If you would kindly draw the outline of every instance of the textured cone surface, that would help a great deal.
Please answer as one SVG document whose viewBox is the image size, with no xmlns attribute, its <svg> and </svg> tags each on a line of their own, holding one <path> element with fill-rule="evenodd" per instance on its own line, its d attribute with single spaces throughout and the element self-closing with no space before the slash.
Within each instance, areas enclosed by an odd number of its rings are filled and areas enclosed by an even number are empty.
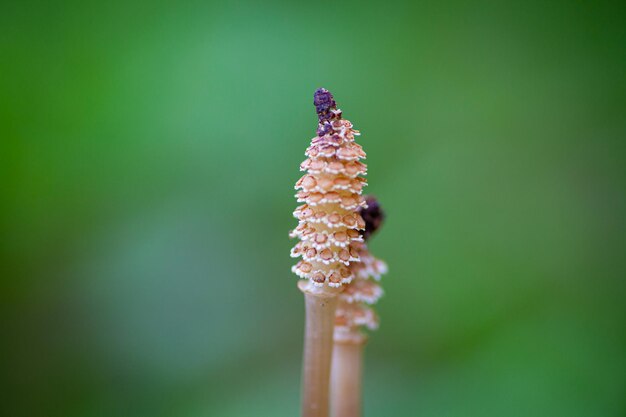
<svg viewBox="0 0 626 417">
<path fill-rule="evenodd" d="M 291 250 L 291 256 L 302 258 L 291 270 L 301 278 L 306 279 L 319 286 L 339 287 L 352 281 L 355 272 L 349 267 L 353 263 L 359 261 L 358 248 L 363 240 L 362 232 L 365 228 L 365 222 L 359 213 L 360 208 L 367 206 L 365 200 L 361 195 L 363 188 L 367 183 L 361 175 L 366 175 L 366 165 L 360 162 L 366 155 L 362 148 L 353 140 L 359 134 L 350 121 L 343 119 L 341 111 L 337 109 L 332 95 L 324 89 L 319 89 L 315 95 L 314 102 L 319 119 L 317 134 L 306 151 L 307 158 L 299 168 L 306 173 L 295 184 L 297 202 L 304 203 L 295 209 L 294 215 L 299 221 L 298 226 L 290 233 L 290 237 L 296 237 L 301 241 Z"/>
<path fill-rule="evenodd" d="M 378 282 L 382 275 L 387 272 L 387 265 L 382 261 L 374 257 L 369 251 L 365 242 L 354 243 L 352 248 L 359 260 L 350 264 L 350 269 L 354 278 L 352 282 L 345 286 L 339 297 L 339 301 L 336 313 L 335 328 L 335 340 L 356 338 L 358 341 L 359 327 L 365 327 L 374 331 L 378 326 L 378 318 L 371 305 L 375 304 L 384 293 Z M 376 199 L 372 197 L 366 197 L 367 206 L 360 213 L 366 225 L 362 232 L 364 239 L 368 239 L 382 224 L 384 215 Z"/>
</svg>

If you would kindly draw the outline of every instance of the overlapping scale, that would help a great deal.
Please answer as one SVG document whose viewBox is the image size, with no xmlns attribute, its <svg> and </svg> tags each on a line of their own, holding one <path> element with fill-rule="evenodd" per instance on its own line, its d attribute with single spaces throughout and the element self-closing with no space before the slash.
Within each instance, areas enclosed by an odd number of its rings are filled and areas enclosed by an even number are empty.
<svg viewBox="0 0 626 417">
<path fill-rule="evenodd" d="M 337 229 L 325 230 L 318 230 L 321 226 L 302 221 L 299 226 L 290 233 L 290 237 L 298 237 L 301 241 L 306 242 L 317 249 L 330 248 L 334 250 L 339 250 L 336 248 L 345 248 L 353 242 L 362 242 L 363 238 L 356 229 L 349 229 L 345 227 L 338 227 Z"/>
<path fill-rule="evenodd" d="M 382 275 L 387 274 L 387 266 L 385 262 L 372 256 L 367 250 L 359 250 L 361 262 L 352 266 L 355 276 L 363 280 L 372 279 L 379 281 Z"/>
<path fill-rule="evenodd" d="M 335 325 L 338 332 L 344 331 L 356 326 L 364 326 L 371 330 L 374 330 L 378 328 L 379 320 L 373 309 L 361 304 L 357 304 L 353 305 L 340 303 L 337 308 L 335 318 Z"/>
<path fill-rule="evenodd" d="M 296 184 L 294 188 L 306 193 L 324 193 L 344 191 L 352 194 L 362 192 L 363 188 L 367 183 L 365 179 L 360 177 L 351 178 L 346 176 L 329 174 L 314 176 L 306 173 Z"/>
<path fill-rule="evenodd" d="M 365 200 L 357 192 L 342 191 L 316 192 L 299 191 L 295 196 L 300 203 L 304 202 L 310 206 L 314 206 L 326 204 L 336 204 L 345 211 L 353 211 L 366 206 Z"/>
<path fill-rule="evenodd" d="M 300 171 L 306 171 L 310 174 L 316 175 L 323 174 L 343 175 L 350 178 L 354 178 L 360 175 L 367 175 L 367 165 L 359 161 L 350 161 L 346 162 L 339 160 L 327 159 L 317 159 L 309 158 L 300 164 Z"/>
<path fill-rule="evenodd" d="M 329 228 L 339 228 L 343 227 L 348 228 L 354 228 L 357 230 L 365 230 L 365 221 L 359 213 L 352 212 L 344 213 L 337 211 L 331 211 L 319 206 L 310 206 L 305 204 L 298 207 L 293 214 L 301 223 L 304 222 L 316 224 L 317 223 L 323 224 Z"/>
<path fill-rule="evenodd" d="M 349 268 L 343 265 L 335 266 L 331 269 L 315 268 L 315 261 L 309 262 L 302 260 L 292 267 L 292 271 L 301 278 L 310 280 L 317 285 L 322 285 L 326 284 L 332 287 L 339 287 L 343 284 L 347 284 L 351 282 L 353 278 L 353 274 Z"/>
<path fill-rule="evenodd" d="M 301 241 L 291 251 L 291 257 L 302 257 L 302 259 L 308 262 L 320 262 L 326 265 L 329 265 L 334 262 L 343 263 L 344 265 L 349 266 L 351 262 L 357 262 L 360 260 L 358 252 L 351 244 L 344 248 L 343 248 L 338 251 L 334 251 L 329 248 L 325 248 L 319 249 L 305 241 Z"/>
<path fill-rule="evenodd" d="M 350 285 L 346 287 L 340 295 L 340 298 L 347 303 L 357 303 L 362 302 L 371 305 L 376 303 L 383 295 L 383 291 L 379 284 L 371 280 L 355 279 Z"/>
</svg>

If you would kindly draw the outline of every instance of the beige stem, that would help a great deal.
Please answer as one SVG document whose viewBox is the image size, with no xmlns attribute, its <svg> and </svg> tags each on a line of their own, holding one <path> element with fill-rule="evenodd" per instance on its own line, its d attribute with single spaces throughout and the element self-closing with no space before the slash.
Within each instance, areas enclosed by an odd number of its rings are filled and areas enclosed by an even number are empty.
<svg viewBox="0 0 626 417">
<path fill-rule="evenodd" d="M 363 350 L 365 342 L 365 337 L 360 340 L 335 341 L 333 352 L 331 379 L 331 417 L 361 417 L 362 400 L 361 395 L 362 365 Z"/>
<path fill-rule="evenodd" d="M 303 363 L 302 390 L 302 408 L 301 413 L 302 417 L 328 417 L 330 367 L 333 342 L 333 332 L 338 290 L 325 287 L 318 288 L 302 280 L 298 287 L 305 293 L 306 316 Z"/>
</svg>

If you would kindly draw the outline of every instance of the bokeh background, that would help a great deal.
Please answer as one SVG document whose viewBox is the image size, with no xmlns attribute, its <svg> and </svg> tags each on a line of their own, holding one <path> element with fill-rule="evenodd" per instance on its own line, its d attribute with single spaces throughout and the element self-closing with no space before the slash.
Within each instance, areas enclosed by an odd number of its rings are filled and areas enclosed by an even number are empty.
<svg viewBox="0 0 626 417">
<path fill-rule="evenodd" d="M 0 178 L 0 288 L 2 416 L 104 416 L 298 416 L 303 301 L 290 268 L 288 229 L 295 227 L 293 187 L 305 149 L 317 126 L 311 95 L 321 85 L 332 91 L 344 113 L 363 134 L 359 140 L 368 153 L 370 192 L 379 197 L 389 216 L 385 226 L 371 244 L 372 251 L 391 265 L 379 307 L 382 328 L 371 337 L 366 356 L 365 411 L 367 416 L 624 416 L 626 412 L 626 222 L 626 144 L 626 14 L 620 2 L 277 2 L 106 2 L 61 0 L 53 2 L 3 2 L 0 8 Z"/>
</svg>

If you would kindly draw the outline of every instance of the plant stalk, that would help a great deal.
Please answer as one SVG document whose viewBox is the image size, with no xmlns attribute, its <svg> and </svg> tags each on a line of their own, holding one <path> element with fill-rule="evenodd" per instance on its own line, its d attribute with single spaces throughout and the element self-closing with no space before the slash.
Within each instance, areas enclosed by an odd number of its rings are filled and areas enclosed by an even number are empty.
<svg viewBox="0 0 626 417">
<path fill-rule="evenodd" d="M 305 311 L 306 315 L 304 345 L 302 387 L 302 400 L 301 417 L 328 417 L 329 403 L 329 385 L 331 361 L 333 345 L 333 333 L 338 290 L 326 286 L 317 288 L 308 281 L 301 281 L 298 286 L 305 296 Z"/>
<path fill-rule="evenodd" d="M 362 400 L 361 391 L 363 352 L 366 341 L 366 337 L 360 334 L 359 337 L 342 340 L 336 340 L 334 344 L 333 353 L 331 377 L 331 398 L 330 400 L 332 417 L 361 417 L 362 409 Z"/>
</svg>

